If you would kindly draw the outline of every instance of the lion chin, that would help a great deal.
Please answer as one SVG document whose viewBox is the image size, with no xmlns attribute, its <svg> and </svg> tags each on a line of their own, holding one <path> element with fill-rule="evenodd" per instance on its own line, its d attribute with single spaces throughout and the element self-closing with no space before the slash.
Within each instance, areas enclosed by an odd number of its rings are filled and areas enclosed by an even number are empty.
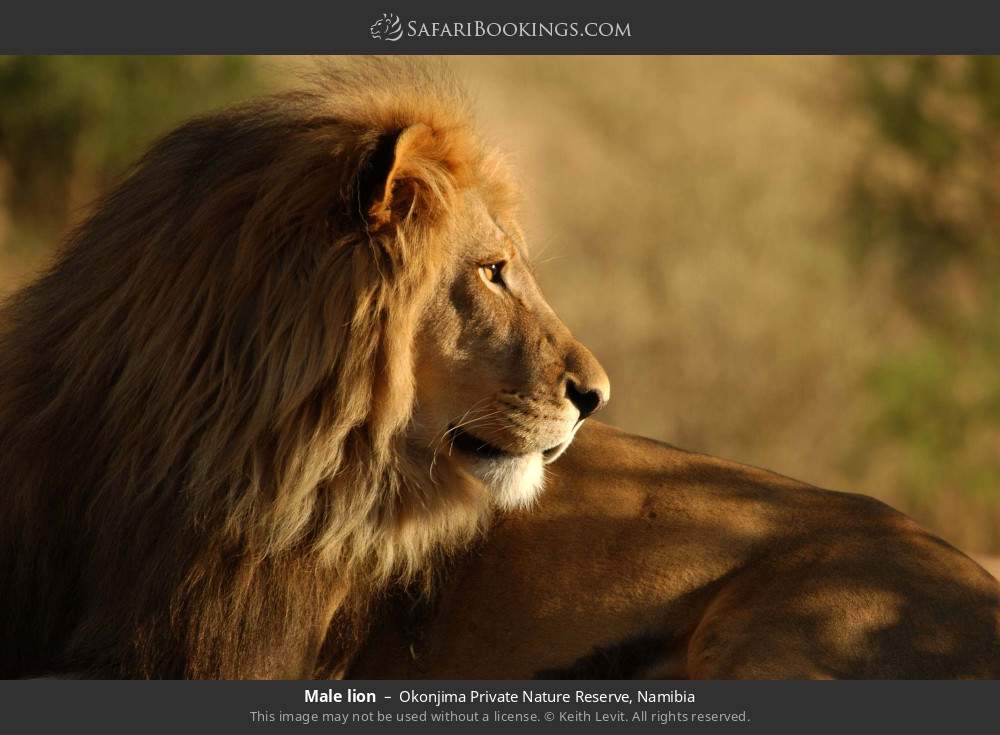
<svg viewBox="0 0 1000 735">
<path fill-rule="evenodd" d="M 545 466 L 559 458 L 571 444 L 577 432 L 584 422 L 580 421 L 574 427 L 568 436 L 555 445 L 543 451 L 512 454 L 490 444 L 464 431 L 453 432 L 453 446 L 458 456 L 464 459 L 468 469 L 489 491 L 494 504 L 499 510 L 513 510 L 530 507 L 538 498 L 545 486 Z"/>
<path fill-rule="evenodd" d="M 543 455 L 539 453 L 495 459 L 478 459 L 473 461 L 470 469 L 472 473 L 490 492 L 496 506 L 503 510 L 512 510 L 531 506 L 536 501 L 544 486 L 545 475 Z"/>
</svg>

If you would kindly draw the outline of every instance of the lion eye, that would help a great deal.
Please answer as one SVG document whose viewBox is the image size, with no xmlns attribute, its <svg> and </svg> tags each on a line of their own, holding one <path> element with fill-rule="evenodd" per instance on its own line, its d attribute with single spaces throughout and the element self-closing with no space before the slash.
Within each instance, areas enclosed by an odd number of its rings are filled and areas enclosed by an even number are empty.
<svg viewBox="0 0 1000 735">
<path fill-rule="evenodd" d="M 503 285 L 503 280 L 502 273 L 503 269 L 506 264 L 504 261 L 480 265 L 479 268 L 480 274 L 487 282 L 499 285 Z"/>
</svg>

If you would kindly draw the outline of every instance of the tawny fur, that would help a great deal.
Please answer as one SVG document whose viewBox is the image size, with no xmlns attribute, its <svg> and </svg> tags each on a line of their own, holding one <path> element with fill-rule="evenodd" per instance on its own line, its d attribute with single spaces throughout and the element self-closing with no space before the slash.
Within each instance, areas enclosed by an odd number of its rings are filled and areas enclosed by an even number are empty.
<svg viewBox="0 0 1000 735">
<path fill-rule="evenodd" d="M 161 139 L 67 240 L 47 273 L 8 301 L 0 315 L 0 576 L 0 676 L 60 673 L 113 677 L 298 677 L 312 675 L 331 619 L 349 620 L 391 579 L 411 577 L 427 567 L 435 555 L 471 538 L 489 512 L 483 489 L 461 472 L 431 482 L 426 468 L 411 457 L 402 437 L 414 407 L 413 335 L 444 253 L 436 239 L 457 196 L 473 183 L 503 205 L 511 190 L 496 156 L 477 142 L 463 97 L 438 69 L 380 61 L 323 69 L 309 90 L 279 95 L 192 121 Z M 371 210 L 358 185 L 384 137 L 413 130 L 390 178 L 403 186 L 382 192 Z M 326 653 L 335 657 L 350 631 L 334 627 Z"/>
<path fill-rule="evenodd" d="M 533 511 L 505 517 L 475 550 L 459 559 L 449 577 L 439 581 L 435 605 L 415 606 L 411 599 L 385 617 L 348 673 L 357 678 L 491 679 L 496 678 L 1000 678 L 1000 587 L 995 579 L 962 553 L 881 502 L 865 496 L 823 490 L 763 470 L 688 452 L 588 421 L 567 453 L 550 467 L 546 491 Z"/>
</svg>

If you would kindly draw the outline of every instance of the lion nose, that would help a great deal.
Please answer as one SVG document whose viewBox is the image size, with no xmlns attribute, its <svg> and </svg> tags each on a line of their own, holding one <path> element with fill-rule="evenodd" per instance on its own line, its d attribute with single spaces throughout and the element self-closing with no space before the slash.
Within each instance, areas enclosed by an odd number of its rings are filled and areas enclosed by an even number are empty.
<svg viewBox="0 0 1000 735">
<path fill-rule="evenodd" d="M 587 418 L 604 406 L 606 402 L 605 394 L 599 389 L 580 385 L 574 379 L 568 378 L 566 384 L 566 396 L 579 411 L 581 421 Z"/>
</svg>

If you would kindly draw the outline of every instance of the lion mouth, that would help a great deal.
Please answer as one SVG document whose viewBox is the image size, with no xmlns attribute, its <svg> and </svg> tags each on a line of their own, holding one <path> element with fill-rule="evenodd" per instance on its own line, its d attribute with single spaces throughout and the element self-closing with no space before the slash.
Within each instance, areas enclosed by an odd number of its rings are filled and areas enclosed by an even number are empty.
<svg viewBox="0 0 1000 735">
<path fill-rule="evenodd" d="M 510 456 L 510 453 L 465 431 L 460 428 L 454 427 L 451 429 L 452 437 L 452 445 L 456 448 L 463 452 L 477 457 L 483 459 L 498 459 Z"/>
<path fill-rule="evenodd" d="M 518 455 L 490 443 L 460 428 L 451 427 L 451 445 L 464 453 L 482 459 L 494 460 L 514 457 Z M 553 462 L 566 448 L 571 441 L 564 441 L 540 452 L 545 463 Z"/>
</svg>

